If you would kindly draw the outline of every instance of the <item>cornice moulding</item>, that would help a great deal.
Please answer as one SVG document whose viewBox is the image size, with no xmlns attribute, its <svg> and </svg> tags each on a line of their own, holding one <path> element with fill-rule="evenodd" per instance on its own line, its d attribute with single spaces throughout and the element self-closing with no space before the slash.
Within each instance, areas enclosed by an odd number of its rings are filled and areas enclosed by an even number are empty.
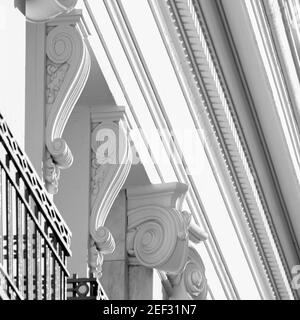
<svg viewBox="0 0 300 320">
<path fill-rule="evenodd" d="M 227 90 L 217 58 L 209 41 L 209 33 L 199 15 L 199 5 L 196 1 L 177 0 L 157 4 L 163 12 L 170 12 L 173 27 L 179 36 L 186 61 L 190 65 L 189 73 L 184 76 L 190 78 L 192 72 L 194 84 L 198 89 L 206 110 L 197 110 L 198 116 L 208 118 L 211 128 L 205 127 L 209 131 L 213 130 L 221 151 L 222 157 L 225 161 L 240 204 L 248 231 L 252 236 L 260 262 L 265 268 L 265 276 L 275 295 L 288 298 L 293 298 L 288 281 L 282 254 L 278 246 L 278 240 L 269 221 L 269 213 L 250 155 L 244 137 L 234 110 L 233 103 Z M 179 42 L 178 38 L 172 41 Z"/>
<path fill-rule="evenodd" d="M 286 29 L 283 18 L 285 16 L 284 5 L 280 2 L 272 0 L 267 0 L 261 2 L 263 8 L 265 8 L 266 13 L 260 11 L 257 18 L 264 22 L 268 25 L 269 30 L 260 29 L 262 34 L 267 40 L 268 36 L 267 32 L 269 31 L 272 36 L 272 42 L 266 40 L 266 47 L 274 65 L 278 65 L 277 69 L 279 70 L 277 73 L 279 88 L 283 96 L 287 96 L 286 100 L 287 100 L 283 107 L 284 111 L 285 119 L 280 118 L 283 128 L 286 122 L 289 131 L 283 134 L 291 136 L 286 138 L 293 141 L 293 148 L 290 147 L 290 153 L 295 155 L 296 161 L 293 161 L 294 169 L 294 173 L 297 177 L 299 185 L 300 183 L 300 141 L 299 137 L 300 101 L 300 85 L 296 67 L 293 57 L 289 40 L 287 36 Z"/>
</svg>

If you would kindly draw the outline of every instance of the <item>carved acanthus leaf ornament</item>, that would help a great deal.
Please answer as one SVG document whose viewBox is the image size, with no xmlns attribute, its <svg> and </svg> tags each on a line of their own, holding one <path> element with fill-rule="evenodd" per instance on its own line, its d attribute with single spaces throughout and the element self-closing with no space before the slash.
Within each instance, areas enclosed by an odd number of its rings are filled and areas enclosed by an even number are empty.
<svg viewBox="0 0 300 320">
<path fill-rule="evenodd" d="M 58 182 L 60 173 L 60 169 L 64 169 L 70 167 L 73 161 L 73 156 L 65 140 L 61 138 L 66 124 L 75 105 L 87 80 L 90 68 L 90 57 L 84 39 L 85 36 L 79 27 L 78 17 L 67 16 L 65 19 L 61 18 L 57 20 L 57 23 L 53 22 L 47 26 L 46 49 L 46 90 L 45 94 L 46 106 L 46 117 L 45 140 L 46 145 L 44 167 L 44 178 L 46 187 L 49 193 L 54 194 L 58 192 Z"/>
<path fill-rule="evenodd" d="M 115 243 L 112 235 L 108 229 L 104 226 L 106 219 L 113 204 L 128 175 L 132 161 L 132 156 L 129 142 L 128 141 L 126 124 L 124 120 L 124 109 L 116 107 L 112 107 L 107 110 L 100 111 L 97 115 L 97 123 L 92 131 L 91 142 L 92 151 L 91 160 L 91 211 L 90 220 L 89 257 L 88 262 L 91 273 L 94 273 L 99 281 L 102 274 L 103 255 L 112 253 L 115 248 Z"/>
</svg>

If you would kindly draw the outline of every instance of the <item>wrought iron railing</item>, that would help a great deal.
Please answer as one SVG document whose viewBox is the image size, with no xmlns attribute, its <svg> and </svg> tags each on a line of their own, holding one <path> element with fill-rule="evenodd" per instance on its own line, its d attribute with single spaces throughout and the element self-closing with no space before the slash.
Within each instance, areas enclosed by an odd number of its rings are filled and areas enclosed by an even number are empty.
<svg viewBox="0 0 300 320">
<path fill-rule="evenodd" d="M 75 275 L 74 273 L 73 278 L 69 278 L 67 282 L 68 286 L 67 293 L 68 291 L 67 298 L 69 300 L 108 300 L 108 298 L 103 288 L 99 283 L 96 278 L 92 275 L 91 274 L 89 278 L 78 278 L 76 274 Z"/>
<path fill-rule="evenodd" d="M 70 254 L 70 241 L 71 233 L 53 203 L 50 199 L 32 165 L 15 140 L 1 114 L 0 115 L 0 298 L 37 300 L 66 299 L 66 281 L 69 275 L 66 266 L 66 259 Z"/>
</svg>

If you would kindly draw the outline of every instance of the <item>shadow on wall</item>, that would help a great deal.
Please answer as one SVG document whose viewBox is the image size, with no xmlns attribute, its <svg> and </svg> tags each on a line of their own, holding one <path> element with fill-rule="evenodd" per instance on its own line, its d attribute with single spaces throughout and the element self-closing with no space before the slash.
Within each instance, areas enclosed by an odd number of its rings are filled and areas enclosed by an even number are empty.
<svg viewBox="0 0 300 320">
<path fill-rule="evenodd" d="M 90 47 L 88 43 L 87 45 L 91 58 L 91 68 L 88 80 L 82 93 L 76 105 L 87 106 L 115 105 L 115 101 L 107 84 L 102 73 L 92 49 Z"/>
<path fill-rule="evenodd" d="M 14 3 L 15 8 L 16 8 L 23 14 L 25 14 L 25 3 L 27 3 L 23 0 L 15 0 Z"/>
</svg>

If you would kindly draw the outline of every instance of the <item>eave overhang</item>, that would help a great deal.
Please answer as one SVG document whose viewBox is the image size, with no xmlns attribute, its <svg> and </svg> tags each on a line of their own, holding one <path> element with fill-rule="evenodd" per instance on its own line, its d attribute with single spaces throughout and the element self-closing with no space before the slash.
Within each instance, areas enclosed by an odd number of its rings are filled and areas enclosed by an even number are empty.
<svg viewBox="0 0 300 320">
<path fill-rule="evenodd" d="M 196 128 L 203 131 L 203 145 L 230 216 L 233 222 L 255 282 L 262 299 L 291 299 L 296 298 L 297 293 L 291 289 L 291 276 L 290 268 L 293 262 L 298 261 L 297 249 L 290 237 L 289 230 L 284 228 L 279 230 L 274 226 L 273 206 L 268 206 L 277 195 L 277 191 L 273 193 L 273 198 L 267 194 L 265 186 L 260 179 L 262 171 L 256 168 L 264 166 L 257 162 L 257 157 L 253 157 L 253 151 L 249 146 L 249 138 L 244 126 L 247 117 L 242 118 L 231 90 L 232 85 L 224 71 L 218 55 L 223 53 L 215 48 L 216 44 L 205 21 L 198 1 L 178 0 L 167 1 L 155 0 L 147 0 L 150 6 L 183 93 Z M 131 105 L 126 86 L 113 58 L 114 54 L 107 42 L 107 32 L 101 30 L 101 25 L 105 29 L 105 22 L 96 21 L 95 15 L 102 16 L 99 12 L 94 14 L 88 1 L 83 1 L 102 46 L 96 46 L 97 58 L 116 100 L 118 104 L 126 104 L 131 128 L 139 127 L 139 120 L 135 115 L 135 106 Z M 145 96 L 150 97 L 153 93 L 147 81 L 148 74 L 139 55 L 136 44 L 132 38 L 122 11 L 121 1 L 104 1 L 99 7 L 106 12 L 103 16 L 113 25 L 119 41 L 138 83 Z M 215 239 L 210 238 L 207 242 L 219 277 L 228 299 L 239 299 L 238 293 L 226 267 L 226 263 L 214 243 Z M 204 214 L 199 200 L 183 164 L 174 165 L 174 171 L 179 181 L 191 184 L 187 197 L 198 216 L 193 216 L 206 227 Z M 165 127 L 166 118 L 161 118 L 161 111 L 149 108 L 157 115 L 158 128 Z M 285 230 L 288 246 L 282 246 L 281 230 Z M 287 248 L 292 248 L 292 260 L 286 254 Z M 203 0 L 201 6 L 205 3 L 219 3 L 219 1 Z M 176 144 L 171 141 L 171 148 L 177 149 Z M 224 1 L 233 5 L 232 0 Z M 280 204 L 276 213 L 281 210 Z M 257 56 L 252 60 L 257 62 Z"/>
</svg>

